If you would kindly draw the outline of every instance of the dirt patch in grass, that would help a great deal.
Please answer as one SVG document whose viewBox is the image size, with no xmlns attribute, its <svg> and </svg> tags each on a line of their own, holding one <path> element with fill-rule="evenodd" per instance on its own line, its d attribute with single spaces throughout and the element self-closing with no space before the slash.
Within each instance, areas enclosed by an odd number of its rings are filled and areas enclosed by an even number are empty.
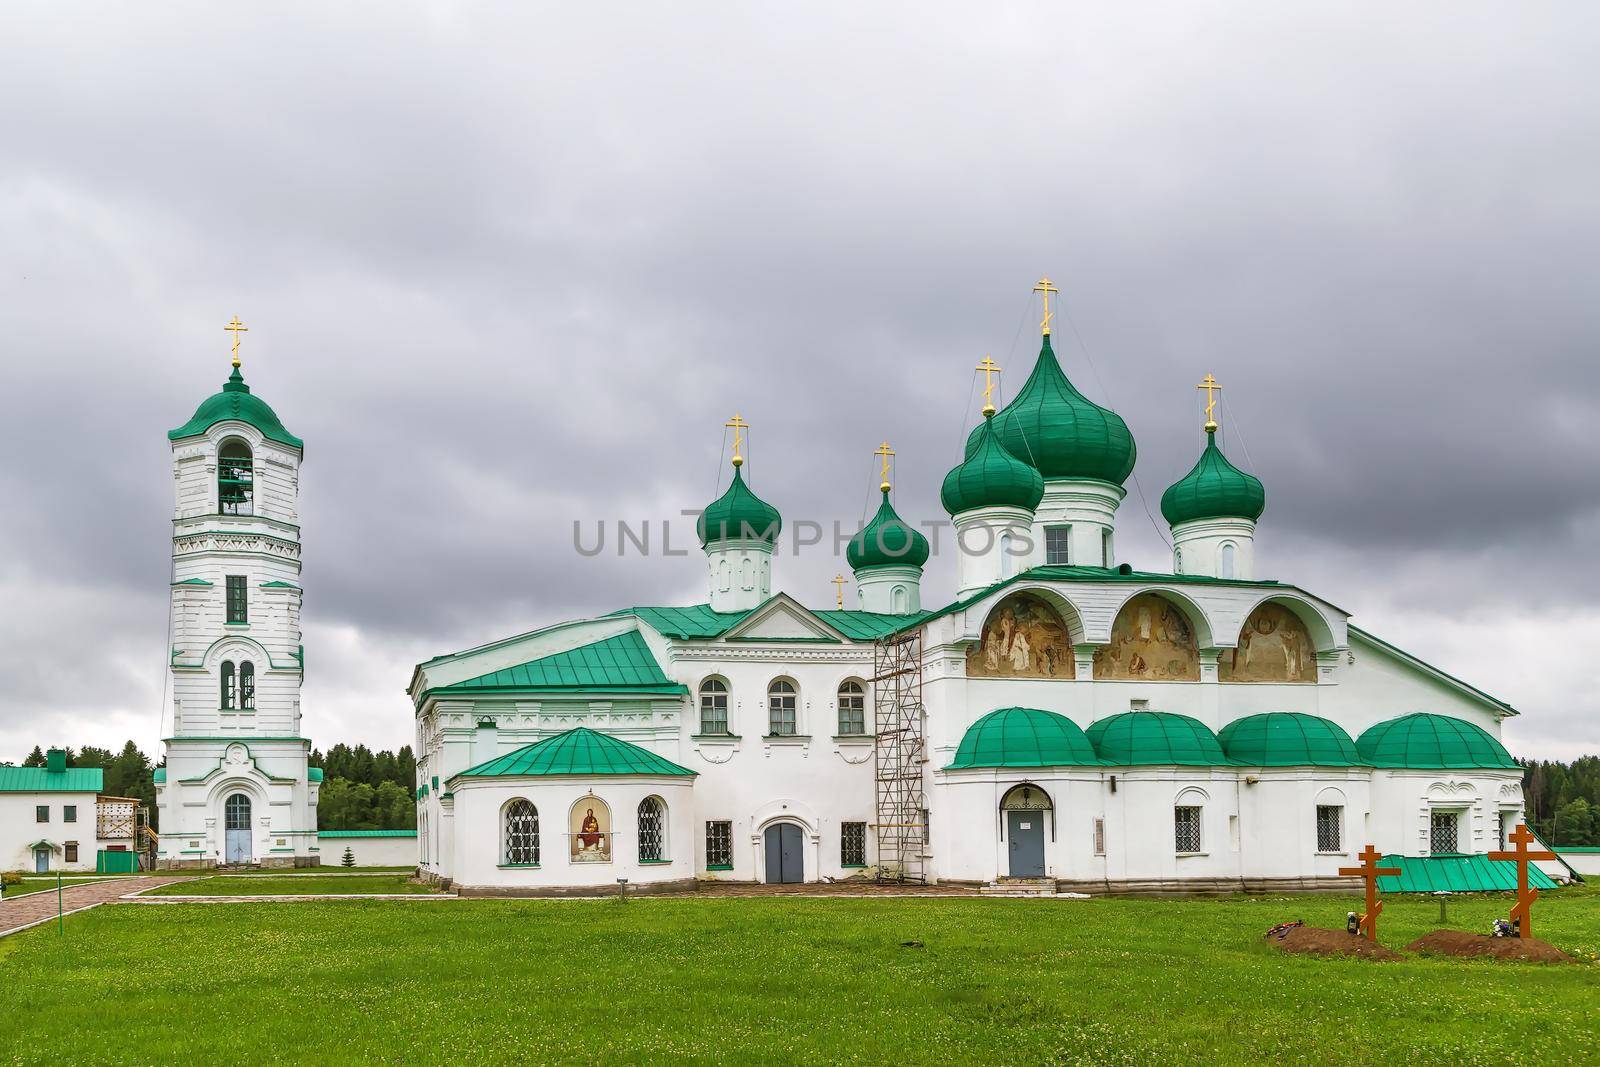
<svg viewBox="0 0 1600 1067">
<path fill-rule="evenodd" d="M 1404 958 L 1380 944 L 1363 937 L 1350 934 L 1346 931 L 1305 926 L 1288 929 L 1281 938 L 1275 934 L 1266 935 L 1268 942 L 1287 952 L 1332 957 L 1353 957 L 1377 960 L 1395 960 Z"/>
<path fill-rule="evenodd" d="M 1488 957 L 1496 959 L 1552 963 L 1573 962 L 1572 958 L 1554 946 L 1536 938 L 1496 937 L 1456 930 L 1438 930 L 1414 941 L 1406 946 L 1408 951 L 1427 954 L 1461 957 Z"/>
</svg>

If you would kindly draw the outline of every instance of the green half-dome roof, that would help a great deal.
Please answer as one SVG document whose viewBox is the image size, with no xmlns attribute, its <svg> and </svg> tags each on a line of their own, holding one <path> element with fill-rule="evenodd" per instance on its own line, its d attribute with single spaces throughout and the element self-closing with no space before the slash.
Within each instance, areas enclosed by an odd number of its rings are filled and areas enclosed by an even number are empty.
<svg viewBox="0 0 1600 1067">
<path fill-rule="evenodd" d="M 1363 762 L 1381 768 L 1452 769 L 1516 769 L 1520 766 L 1499 741 L 1481 727 L 1461 719 L 1429 713 L 1414 713 L 1376 724 L 1362 733 L 1355 744 Z"/>
<path fill-rule="evenodd" d="M 951 516 L 982 507 L 997 506 L 1019 507 L 1030 511 L 1036 508 L 1043 496 L 1044 482 L 1039 472 L 1006 449 L 994 431 L 994 418 L 987 417 L 974 431 L 975 445 L 969 445 L 965 460 L 947 474 L 942 484 L 941 501 Z"/>
<path fill-rule="evenodd" d="M 846 546 L 846 560 L 854 571 L 882 566 L 906 566 L 923 567 L 930 555 L 929 543 L 925 537 L 902 520 L 893 508 L 888 489 L 883 489 L 880 507 L 874 517 Z"/>
<path fill-rule="evenodd" d="M 169 431 L 169 439 L 174 440 L 202 434 L 219 421 L 240 421 L 252 426 L 270 440 L 303 450 L 303 441 L 288 431 L 268 404 L 252 394 L 236 366 L 221 391 L 204 400 L 189 421 L 179 428 Z"/>
<path fill-rule="evenodd" d="M 722 496 L 706 507 L 697 524 L 697 530 L 703 547 L 714 541 L 732 539 L 745 539 L 774 542 L 781 528 L 781 518 L 777 510 L 754 494 L 742 477 L 742 467 L 735 464 L 732 482 Z"/>
<path fill-rule="evenodd" d="M 994 417 L 995 431 L 1000 442 L 1013 454 L 1038 470 L 1047 479 L 1095 479 L 1121 485 L 1133 470 L 1136 459 L 1136 444 L 1124 420 L 1115 412 L 1097 405 L 1082 395 L 1065 375 L 1051 346 L 1050 335 L 1045 335 L 1035 368 L 1017 395 Z M 970 456 L 980 442 L 979 430 L 968 436 L 967 451 Z"/>
<path fill-rule="evenodd" d="M 458 773 L 451 779 L 564 775 L 608 777 L 637 775 L 691 777 L 697 773 L 637 745 L 585 727 L 577 727 L 507 753 Z"/>
<path fill-rule="evenodd" d="M 1229 722 L 1219 733 L 1219 741 L 1226 756 L 1236 763 L 1261 767 L 1297 767 L 1301 766 L 1342 767 L 1358 766 L 1362 763 L 1356 746 L 1346 731 L 1329 720 L 1308 714 L 1287 712 L 1271 712 L 1252 715 Z"/>
<path fill-rule="evenodd" d="M 1102 762 L 1116 766 L 1172 765 L 1218 767 L 1230 765 L 1216 737 L 1200 720 L 1180 714 L 1155 711 L 1130 711 L 1093 722 L 1086 732 Z"/>
<path fill-rule="evenodd" d="M 1171 526 L 1202 519 L 1223 518 L 1244 518 L 1253 521 L 1258 520 L 1265 507 L 1264 487 L 1259 479 L 1238 469 L 1223 454 L 1216 444 L 1215 430 L 1208 430 L 1206 447 L 1190 472 L 1166 490 L 1161 501 L 1161 511 Z"/>
<path fill-rule="evenodd" d="M 1038 709 L 1009 706 L 986 714 L 967 729 L 947 770 L 1012 767 L 1094 766 L 1100 762 L 1084 731 L 1065 716 Z"/>
</svg>

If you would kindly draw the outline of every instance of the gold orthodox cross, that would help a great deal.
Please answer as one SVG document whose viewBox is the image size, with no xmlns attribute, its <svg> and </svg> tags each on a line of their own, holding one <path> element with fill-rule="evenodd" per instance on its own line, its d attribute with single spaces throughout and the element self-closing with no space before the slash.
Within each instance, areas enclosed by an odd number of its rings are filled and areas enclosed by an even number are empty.
<svg viewBox="0 0 1600 1067">
<path fill-rule="evenodd" d="M 890 458 L 896 454 L 886 441 L 873 453 L 881 459 L 881 472 L 882 482 L 880 486 L 880 491 L 886 491 L 891 487 L 889 482 L 890 464 Z"/>
<path fill-rule="evenodd" d="M 1207 400 L 1205 410 L 1207 421 L 1204 428 L 1208 432 L 1215 432 L 1218 427 L 1214 417 L 1216 405 L 1215 393 L 1221 390 L 1221 386 L 1212 375 L 1208 373 L 1197 388 L 1205 392 Z"/>
<path fill-rule="evenodd" d="M 1043 294 L 1043 318 L 1041 322 L 1042 335 L 1048 336 L 1051 332 L 1050 324 L 1052 319 L 1049 302 L 1051 293 L 1059 293 L 1059 289 L 1052 284 L 1047 276 L 1041 279 L 1032 290 Z"/>
<path fill-rule="evenodd" d="M 232 366 L 236 368 L 240 367 L 239 347 L 240 343 L 240 333 L 248 332 L 248 328 L 243 324 L 236 314 L 230 323 L 224 326 L 224 330 L 233 333 L 232 352 Z"/>
<path fill-rule="evenodd" d="M 1377 941 L 1377 921 L 1383 907 L 1377 896 L 1377 880 L 1378 876 L 1401 875 L 1401 869 L 1377 867 L 1381 855 L 1369 842 L 1357 858 L 1362 861 L 1359 867 L 1343 867 L 1338 869 L 1338 875 L 1362 877 L 1365 881 L 1365 900 L 1366 912 L 1360 918 L 1359 928 L 1369 940 Z"/>
<path fill-rule="evenodd" d="M 836 586 L 837 606 L 841 611 L 844 607 L 844 598 L 843 591 L 846 581 L 842 574 L 838 574 L 831 580 Z"/>
<path fill-rule="evenodd" d="M 726 428 L 732 428 L 734 432 L 732 464 L 736 467 L 742 465 L 743 459 L 741 451 L 744 440 L 742 431 L 748 428 L 749 424 L 743 420 L 737 412 L 728 422 L 724 424 Z"/>
<path fill-rule="evenodd" d="M 975 368 L 984 373 L 984 386 L 983 393 L 985 401 L 983 412 L 985 416 L 991 415 L 997 411 L 992 401 L 994 385 L 994 378 L 1001 370 L 1000 366 L 994 362 L 990 356 L 986 355 Z"/>
<path fill-rule="evenodd" d="M 1531 860 L 1554 860 L 1558 858 L 1554 852 L 1544 850 L 1530 851 L 1528 846 L 1537 839 L 1524 823 L 1520 823 L 1507 838 L 1516 845 L 1515 851 L 1492 851 L 1486 855 L 1493 860 L 1507 860 L 1515 862 L 1517 867 L 1517 902 L 1511 910 L 1510 916 L 1519 937 L 1531 937 L 1531 906 L 1539 896 L 1538 890 L 1528 885 L 1528 867 Z"/>
</svg>

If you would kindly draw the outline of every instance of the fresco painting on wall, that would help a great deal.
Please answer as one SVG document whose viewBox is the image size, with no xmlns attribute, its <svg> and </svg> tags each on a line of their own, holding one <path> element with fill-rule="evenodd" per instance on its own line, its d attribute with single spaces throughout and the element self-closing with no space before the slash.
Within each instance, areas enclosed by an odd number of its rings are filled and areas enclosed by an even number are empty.
<svg viewBox="0 0 1600 1067">
<path fill-rule="evenodd" d="M 1133 597 L 1120 611 L 1113 626 L 1110 642 L 1094 652 L 1094 678 L 1113 680 L 1200 680 L 1199 657 L 1195 634 L 1189 621 L 1178 608 L 1158 595 L 1146 593 Z"/>
<path fill-rule="evenodd" d="M 1073 651 L 1068 630 L 1060 615 L 1038 597 L 1024 592 L 1004 598 L 985 621 L 980 642 L 967 654 L 967 675 L 973 677 L 1072 679 L 1075 675 Z"/>
<path fill-rule="evenodd" d="M 1219 660 L 1218 677 L 1221 682 L 1279 682 L 1310 683 L 1316 681 L 1315 649 L 1307 628 L 1295 614 L 1283 606 L 1269 602 L 1261 605 L 1252 612 L 1241 631 L 1237 649 L 1223 653 Z"/>
<path fill-rule="evenodd" d="M 578 801 L 571 810 L 569 817 L 569 837 L 572 860 L 576 862 L 609 862 L 611 858 L 610 812 L 605 802 L 590 793 Z"/>
</svg>

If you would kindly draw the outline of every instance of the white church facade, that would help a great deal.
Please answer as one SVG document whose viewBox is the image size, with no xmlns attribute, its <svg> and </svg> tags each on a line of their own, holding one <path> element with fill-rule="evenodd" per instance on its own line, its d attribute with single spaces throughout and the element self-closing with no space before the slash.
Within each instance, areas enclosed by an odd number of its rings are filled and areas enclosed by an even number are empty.
<svg viewBox="0 0 1600 1067">
<path fill-rule="evenodd" d="M 981 884 L 1009 880 L 1097 891 L 1331 888 L 1363 844 L 1410 858 L 1479 855 L 1498 847 L 1523 813 L 1520 768 L 1498 740 L 1511 706 L 1351 625 L 1349 614 L 1311 590 L 1255 576 L 1254 538 L 1266 491 L 1224 456 L 1211 419 L 1202 457 L 1162 498 L 1174 545 L 1171 573 L 1138 572 L 1115 558 L 1116 517 L 1137 452 L 1125 422 L 1074 388 L 1051 346 L 1048 306 L 1042 348 L 1029 379 L 1003 410 L 987 404 L 940 493 L 960 541 L 956 597 L 926 605 L 920 585 L 929 543 L 896 513 L 886 467 L 880 510 L 848 549 L 858 607 L 809 608 L 774 587 L 773 557 L 782 517 L 748 483 L 736 432 L 729 489 L 705 509 L 698 528 L 707 559 L 707 597 L 695 605 L 626 607 L 422 662 L 409 684 L 416 729 L 419 862 L 424 874 L 468 893 L 534 893 L 614 887 L 673 888 L 708 880 L 803 882 L 854 877 Z M 212 820 L 213 782 L 238 781 L 213 710 L 196 704 L 183 726 L 197 735 L 184 775 L 203 779 L 192 800 L 162 802 Z M 247 651 L 214 635 L 220 603 L 201 593 L 181 659 L 200 685 L 217 686 L 217 662 Z M 316 790 L 287 750 L 252 795 L 284 797 L 283 827 L 303 825 Z M 230 434 L 282 457 L 272 476 L 288 479 L 287 503 L 299 454 L 233 423 L 195 435 L 194 485 L 210 484 L 206 461 Z M 287 630 L 259 636 L 258 663 L 292 663 Z M 178 577 L 218 582 L 227 557 L 203 554 Z M 267 554 L 251 577 L 293 584 L 292 565 Z M 299 719 L 284 706 L 263 732 L 293 738 Z M 299 685 L 293 669 L 272 679 L 284 699 Z M 298 607 L 298 590 L 281 602 L 286 626 Z M 250 743 L 251 759 L 280 751 Z M 201 633 L 223 643 L 201 653 Z"/>
</svg>

